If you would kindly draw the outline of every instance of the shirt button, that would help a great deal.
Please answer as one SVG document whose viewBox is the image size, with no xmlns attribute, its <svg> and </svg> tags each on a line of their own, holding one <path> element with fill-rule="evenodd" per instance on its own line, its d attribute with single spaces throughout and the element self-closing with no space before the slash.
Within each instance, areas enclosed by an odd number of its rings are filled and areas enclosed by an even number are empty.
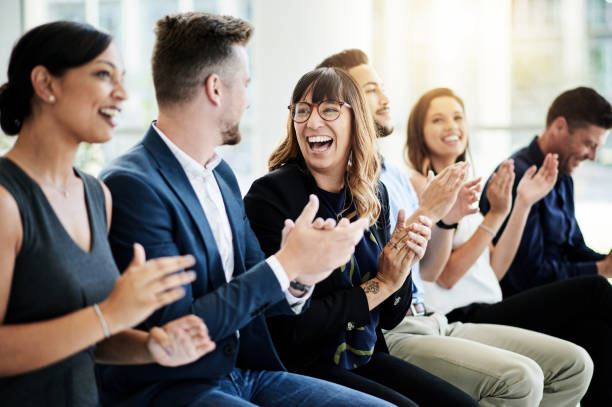
<svg viewBox="0 0 612 407">
<path fill-rule="evenodd" d="M 228 356 L 233 355 L 234 353 L 234 348 L 230 345 L 225 345 L 223 349 L 223 353 Z"/>
</svg>

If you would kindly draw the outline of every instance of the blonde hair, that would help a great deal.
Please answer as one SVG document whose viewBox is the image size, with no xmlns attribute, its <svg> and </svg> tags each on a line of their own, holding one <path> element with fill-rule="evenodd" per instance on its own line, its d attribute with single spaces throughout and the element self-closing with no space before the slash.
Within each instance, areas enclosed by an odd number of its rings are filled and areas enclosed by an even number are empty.
<svg viewBox="0 0 612 407">
<path fill-rule="evenodd" d="M 351 133 L 351 150 L 344 177 L 345 184 L 349 190 L 359 216 L 369 217 L 371 225 L 375 223 L 382 210 L 378 196 L 378 179 L 380 168 L 380 163 L 376 147 L 376 131 L 372 116 L 369 111 L 361 88 L 350 75 L 340 68 L 320 68 L 304 74 L 295 86 L 291 100 L 291 104 L 300 101 L 308 91 L 312 91 L 312 102 L 317 103 L 324 100 L 334 100 L 343 101 L 351 105 L 352 116 Z M 275 149 L 268 160 L 269 171 L 276 169 L 293 159 L 304 159 L 299 148 L 291 114 L 289 113 L 286 136 Z M 351 207 L 352 202 L 347 202 L 347 208 Z"/>
</svg>

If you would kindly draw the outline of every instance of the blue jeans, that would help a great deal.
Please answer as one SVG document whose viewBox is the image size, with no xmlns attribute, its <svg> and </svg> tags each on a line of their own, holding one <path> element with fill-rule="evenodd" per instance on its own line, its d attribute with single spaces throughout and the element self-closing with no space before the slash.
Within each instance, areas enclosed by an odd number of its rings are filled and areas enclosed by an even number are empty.
<svg viewBox="0 0 612 407">
<path fill-rule="evenodd" d="M 392 404 L 369 395 L 332 383 L 309 377 L 281 371 L 259 371 L 235 368 L 228 376 L 205 383 L 198 383 L 200 390 L 196 399 L 187 406 L 190 407 L 215 407 L 220 406 L 229 407 L 238 406 L 242 407 L 258 405 L 265 406 L 288 406 L 292 407 L 311 406 L 348 406 L 352 407 L 367 406 L 392 406 Z"/>
</svg>

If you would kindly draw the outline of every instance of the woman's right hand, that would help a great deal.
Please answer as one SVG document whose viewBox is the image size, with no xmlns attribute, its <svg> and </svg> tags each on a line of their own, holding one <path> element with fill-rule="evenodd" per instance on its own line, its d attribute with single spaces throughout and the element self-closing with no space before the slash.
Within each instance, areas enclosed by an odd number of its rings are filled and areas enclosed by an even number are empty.
<svg viewBox="0 0 612 407">
<path fill-rule="evenodd" d="M 100 304 L 100 308 L 109 328 L 111 335 L 132 327 L 143 321 L 156 310 L 183 297 L 185 293 L 182 286 L 196 280 L 196 275 L 194 271 L 176 272 L 195 265 L 195 258 L 190 255 L 158 258 L 146 261 L 144 248 L 137 242 L 134 246 L 134 256 L 131 263 L 117 281 L 109 297 Z"/>
<path fill-rule="evenodd" d="M 433 172 L 428 178 L 428 182 L 420 197 L 420 209 L 435 223 L 446 215 L 454 204 L 460 189 L 464 182 L 469 164 L 466 162 L 460 162 L 451 165 L 445 168 L 436 176 L 432 178 Z"/>
</svg>

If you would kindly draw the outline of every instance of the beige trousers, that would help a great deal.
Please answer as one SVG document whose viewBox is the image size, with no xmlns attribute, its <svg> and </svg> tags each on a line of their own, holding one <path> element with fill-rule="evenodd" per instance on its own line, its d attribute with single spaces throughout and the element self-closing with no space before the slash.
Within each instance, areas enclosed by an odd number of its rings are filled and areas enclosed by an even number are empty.
<svg viewBox="0 0 612 407">
<path fill-rule="evenodd" d="M 486 324 L 457 323 L 449 324 L 444 314 L 435 313 L 429 316 L 415 317 L 405 317 L 397 327 L 384 333 L 391 354 L 410 362 L 453 384 L 469 394 L 483 406 L 547 406 L 551 407 L 576 406 L 587 390 L 593 371 L 593 362 L 584 349 L 571 343 L 548 335 L 509 326 Z"/>
</svg>

